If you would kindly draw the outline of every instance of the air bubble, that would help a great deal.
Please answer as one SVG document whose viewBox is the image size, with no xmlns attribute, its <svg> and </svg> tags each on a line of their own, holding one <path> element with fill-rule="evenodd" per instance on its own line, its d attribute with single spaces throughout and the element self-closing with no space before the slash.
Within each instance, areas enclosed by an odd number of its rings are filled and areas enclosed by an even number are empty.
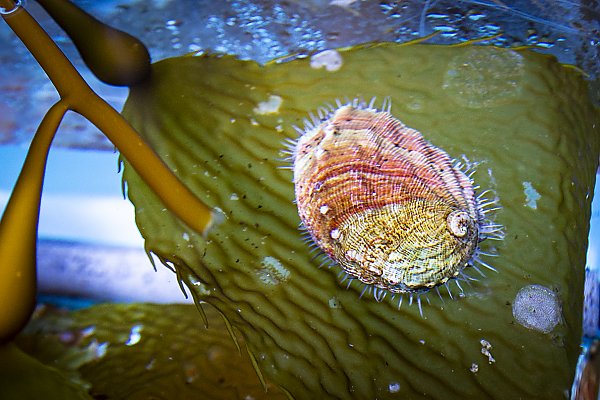
<svg viewBox="0 0 600 400">
<path fill-rule="evenodd" d="M 389 384 L 388 389 L 390 393 L 397 393 L 399 392 L 401 387 L 399 383 L 395 382 Z"/>
<path fill-rule="evenodd" d="M 16 1 L 12 9 L 8 9 L 1 7 L 0 8 L 0 14 L 3 15 L 8 15 L 12 14 L 18 10 L 22 5 L 22 1 L 21 0 L 17 0 L 19 1 Z"/>
<path fill-rule="evenodd" d="M 125 344 L 125 345 L 130 346 L 132 346 L 136 344 L 140 341 L 141 337 L 141 332 L 143 329 L 143 325 L 139 324 L 135 325 L 131 328 L 130 335 L 128 339 Z"/>
</svg>

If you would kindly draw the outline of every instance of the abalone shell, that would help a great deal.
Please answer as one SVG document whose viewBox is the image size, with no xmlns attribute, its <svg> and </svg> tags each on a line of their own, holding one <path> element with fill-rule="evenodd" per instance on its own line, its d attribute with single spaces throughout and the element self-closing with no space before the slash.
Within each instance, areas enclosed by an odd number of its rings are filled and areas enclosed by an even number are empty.
<svg viewBox="0 0 600 400">
<path fill-rule="evenodd" d="M 426 291 L 461 275 L 464 268 L 479 259 L 478 243 L 499 228 L 488 220 L 476 194 L 474 183 L 464 170 L 464 164 L 453 159 L 444 151 L 428 142 L 420 132 L 405 125 L 391 114 L 389 101 L 385 101 L 381 111 L 373 107 L 374 100 L 369 103 L 356 99 L 346 104 L 319 110 L 319 116 L 308 121 L 293 150 L 296 201 L 302 223 L 318 247 L 353 278 L 374 286 L 377 298 L 381 289 L 396 293 L 410 293 Z"/>
</svg>

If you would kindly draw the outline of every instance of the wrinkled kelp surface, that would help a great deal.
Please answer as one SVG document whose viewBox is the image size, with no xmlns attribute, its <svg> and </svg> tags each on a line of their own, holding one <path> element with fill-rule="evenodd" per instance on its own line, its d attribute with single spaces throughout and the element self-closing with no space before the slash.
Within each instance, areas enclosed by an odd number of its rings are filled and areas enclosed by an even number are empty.
<svg viewBox="0 0 600 400">
<path fill-rule="evenodd" d="M 551 58 L 524 51 L 471 46 L 461 47 L 378 45 L 344 50 L 342 67 L 334 72 L 311 68 L 309 58 L 262 66 L 230 57 L 208 56 L 170 59 L 154 64 L 150 84 L 134 88 L 123 112 L 172 169 L 206 203 L 223 211 L 224 220 L 202 238 L 173 217 L 127 165 L 123 176 L 148 250 L 173 267 L 196 298 L 214 305 L 246 340 L 248 348 L 260 372 L 298 398 L 562 398 L 571 384 L 580 338 L 583 272 L 590 203 L 598 157 L 598 111 L 590 105 L 584 81 L 576 71 L 563 67 Z M 418 307 L 388 297 L 379 303 L 366 294 L 360 298 L 361 285 L 340 283 L 338 267 L 320 267 L 299 231 L 290 170 L 282 169 L 283 139 L 296 137 L 293 125 L 302 126 L 307 113 L 338 99 L 390 97 L 394 115 L 455 158 L 465 157 L 478 165 L 474 180 L 484 188 L 493 188 L 502 206 L 495 220 L 506 227 L 506 239 L 488 245 L 495 246 L 499 256 L 488 260 L 499 272 L 486 271 L 484 278 L 472 270 L 471 275 L 480 280 L 464 286 L 464 296 L 453 286 L 454 301 L 448 294 L 429 294 L 421 318 Z M 513 320 L 511 304 L 520 288 L 532 284 L 544 285 L 559 294 L 564 321 L 547 335 L 524 327 Z"/>
</svg>

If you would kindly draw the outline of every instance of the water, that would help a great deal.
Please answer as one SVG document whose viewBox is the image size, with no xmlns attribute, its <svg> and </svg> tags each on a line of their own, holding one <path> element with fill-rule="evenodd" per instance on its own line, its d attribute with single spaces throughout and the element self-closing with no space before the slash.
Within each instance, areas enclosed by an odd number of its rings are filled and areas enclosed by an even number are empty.
<svg viewBox="0 0 600 400">
<path fill-rule="evenodd" d="M 544 0 L 527 1 L 471 0 L 338 1 L 317 0 L 303 1 L 247 0 L 209 1 L 177 0 L 154 0 L 150 2 L 105 0 L 101 1 L 81 0 L 74 2 L 96 17 L 141 39 L 148 47 L 154 61 L 190 53 L 205 52 L 227 53 L 262 63 L 291 54 L 310 54 L 327 49 L 375 41 L 404 42 L 438 32 L 428 43 L 448 44 L 489 37 L 484 43 L 502 46 L 536 46 L 538 51 L 555 55 L 561 62 L 577 65 L 588 73 L 591 79 L 597 78 L 600 71 L 600 7 L 583 2 Z M 0 130 L 0 143 L 28 143 L 43 114 L 58 98 L 44 74 L 6 25 L 2 23 L 0 27 L 0 57 L 2 64 L 0 78 L 0 106 L 7 111 L 0 116 L 0 127 L 10 128 Z M 27 3 L 27 8 L 45 28 L 98 92 L 119 110 L 127 94 L 127 89 L 113 88 L 99 83 L 87 72 L 71 42 L 34 1 Z M 57 139 L 57 145 L 75 147 L 111 149 L 110 143 L 85 121 L 69 114 Z"/>
</svg>

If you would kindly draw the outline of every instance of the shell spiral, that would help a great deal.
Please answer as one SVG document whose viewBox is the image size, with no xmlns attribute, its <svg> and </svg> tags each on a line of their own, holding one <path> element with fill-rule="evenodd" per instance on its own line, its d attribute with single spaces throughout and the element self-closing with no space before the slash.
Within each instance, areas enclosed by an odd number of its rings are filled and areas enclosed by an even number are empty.
<svg viewBox="0 0 600 400">
<path fill-rule="evenodd" d="M 347 273 L 363 282 L 394 293 L 408 293 L 425 291 L 458 276 L 477 251 L 481 236 L 482 211 L 479 206 L 472 181 L 446 152 L 426 141 L 417 130 L 409 128 L 390 114 L 389 110 L 378 110 L 354 100 L 351 104 L 338 107 L 313 124 L 309 123 L 293 149 L 295 193 L 300 219 L 317 246 Z"/>
</svg>

